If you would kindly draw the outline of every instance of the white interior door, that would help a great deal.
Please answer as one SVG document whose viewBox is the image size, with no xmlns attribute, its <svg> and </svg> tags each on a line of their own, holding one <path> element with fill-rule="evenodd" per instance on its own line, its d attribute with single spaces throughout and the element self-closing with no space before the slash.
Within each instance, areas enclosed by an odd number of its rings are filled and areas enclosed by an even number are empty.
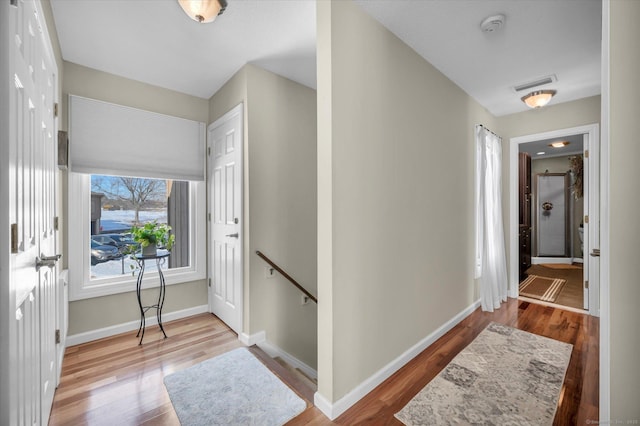
<svg viewBox="0 0 640 426">
<path fill-rule="evenodd" d="M 44 268 L 36 269 L 37 258 L 56 254 L 56 233 L 54 227 L 56 188 L 56 127 L 54 113 L 56 94 L 57 71 L 39 2 L 18 0 L 9 8 L 11 41 L 9 49 L 11 74 L 9 149 L 9 196 L 8 205 L 11 230 L 11 247 L 9 285 L 15 296 L 9 306 L 15 310 L 15 334 L 10 335 L 10 383 L 15 392 L 2 405 L 10 407 L 9 424 L 47 424 L 55 388 L 57 371 L 55 330 L 56 322 L 57 283 L 54 259 L 49 260 Z"/>
<path fill-rule="evenodd" d="M 209 268 L 210 280 L 209 299 L 211 311 L 237 333 L 242 333 L 243 283 L 243 217 L 242 212 L 243 190 L 243 110 L 240 104 L 208 127 L 208 169 L 210 236 L 209 241 Z"/>
<path fill-rule="evenodd" d="M 584 265 L 584 284 L 583 288 L 584 300 L 584 309 L 588 309 L 590 314 L 599 316 L 599 308 L 598 297 L 600 285 L 600 259 L 599 255 L 600 241 L 600 155 L 599 132 L 592 132 L 584 135 L 584 161 L 583 165 L 584 181 L 584 200 L 585 212 L 583 233 L 584 237 L 583 249 Z"/>
</svg>

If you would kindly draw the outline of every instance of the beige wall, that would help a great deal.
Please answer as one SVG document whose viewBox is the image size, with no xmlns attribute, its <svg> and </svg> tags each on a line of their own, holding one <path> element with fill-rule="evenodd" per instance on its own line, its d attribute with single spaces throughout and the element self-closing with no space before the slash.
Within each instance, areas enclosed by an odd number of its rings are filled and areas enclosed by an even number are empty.
<svg viewBox="0 0 640 426">
<path fill-rule="evenodd" d="M 640 191 L 637 186 L 640 181 L 640 168 L 637 163 L 640 156 L 640 104 L 640 50 L 637 45 L 640 38 L 640 2 L 633 0 L 611 0 L 610 7 L 610 200 L 609 206 L 610 216 L 610 324 L 611 420 L 627 421 L 640 419 L 640 369 L 637 364 L 640 351 L 640 317 L 638 306 L 640 299 L 640 280 L 637 267 L 640 238 Z"/>
<path fill-rule="evenodd" d="M 321 359 L 319 366 L 319 393 L 331 402 L 336 401 L 476 301 L 478 296 L 473 274 L 474 125 L 480 123 L 494 129 L 494 119 L 464 92 L 351 1 L 335 1 L 318 3 L 318 87 L 319 153 L 318 170 L 319 214 L 331 214 L 331 220 L 324 218 L 318 224 L 319 258 L 319 351 L 322 357 L 333 356 L 331 363 Z"/>
<path fill-rule="evenodd" d="M 252 65 L 247 67 L 248 86 L 249 184 L 251 227 L 250 256 L 251 316 L 250 327 L 251 333 L 265 329 L 269 341 L 314 368 L 317 363 L 317 308 L 314 302 L 301 306 L 301 293 L 279 274 L 272 279 L 265 279 L 264 270 L 268 265 L 254 254 L 258 249 L 281 267 L 312 294 L 316 294 L 317 271 L 316 222 L 316 94 L 314 90 Z"/>
<path fill-rule="evenodd" d="M 315 304 L 301 305 L 301 293 L 278 274 L 272 279 L 266 279 L 264 272 L 267 264 L 254 253 L 259 249 L 279 265 L 312 293 L 316 293 L 316 98 L 314 90 L 252 65 L 246 65 L 210 100 L 210 121 L 214 121 L 240 102 L 244 102 L 245 114 L 245 285 L 244 298 L 245 302 L 243 332 L 250 334 L 265 331 L 268 341 L 315 368 L 317 353 L 316 323 L 317 311 Z"/>
<path fill-rule="evenodd" d="M 183 94 L 92 69 L 68 62 L 64 62 L 63 88 L 63 102 L 61 127 L 67 129 L 68 94 L 72 94 L 198 121 L 206 122 L 209 114 L 207 100 Z M 139 319 L 139 312 L 134 291 L 114 295 L 69 302 L 69 335 L 90 331 Z M 205 280 L 167 286 L 167 295 L 163 311 L 165 314 L 175 311 L 207 304 L 207 288 Z M 64 229 L 67 229 L 66 210 L 68 192 L 67 173 L 63 172 L 61 182 L 63 203 L 62 216 Z M 68 245 L 64 236 L 63 253 L 68 253 Z M 65 256 L 65 267 L 72 261 Z"/>
<path fill-rule="evenodd" d="M 600 96 L 594 96 L 574 101 L 554 105 L 552 100 L 550 104 L 544 108 L 538 109 L 533 109 L 518 113 L 502 116 L 496 118 L 498 129 L 503 140 L 503 152 L 508 152 L 509 139 L 515 137 L 596 123 L 600 123 Z"/>
<path fill-rule="evenodd" d="M 572 222 L 568 225 L 571 227 L 570 239 L 573 249 L 571 256 L 578 258 L 582 258 L 582 254 L 580 250 L 580 241 L 578 228 L 582 221 L 584 210 L 584 197 L 576 199 L 570 188 L 568 201 L 571 209 L 570 213 Z M 569 156 L 561 156 L 563 157 L 543 158 L 532 160 L 531 174 L 532 178 L 531 180 L 533 187 L 535 197 L 536 174 L 548 172 L 551 173 L 565 173 L 569 171 Z M 535 218 L 536 212 L 534 206 L 531 213 L 532 215 L 532 242 L 534 249 L 533 253 L 536 254 L 535 247 L 535 231 L 536 223 Z"/>
</svg>

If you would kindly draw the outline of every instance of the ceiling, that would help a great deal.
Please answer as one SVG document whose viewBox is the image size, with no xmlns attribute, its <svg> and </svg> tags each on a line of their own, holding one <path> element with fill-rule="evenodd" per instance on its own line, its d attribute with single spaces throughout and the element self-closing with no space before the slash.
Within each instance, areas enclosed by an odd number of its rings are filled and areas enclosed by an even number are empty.
<svg viewBox="0 0 640 426">
<path fill-rule="evenodd" d="M 310 87 L 315 87 L 316 76 L 315 43 L 316 36 L 315 13 L 315 0 L 230 0 L 226 11 L 211 24 L 200 24 L 190 19 L 175 0 L 51 0 L 54 18 L 64 60 L 85 66 L 202 98 L 208 99 L 246 63 L 252 63 Z"/>
<path fill-rule="evenodd" d="M 584 150 L 583 139 L 584 141 L 584 134 L 575 134 L 577 135 L 566 136 L 559 138 L 548 139 L 520 144 L 519 147 L 519 152 L 530 153 L 532 160 L 562 156 L 566 156 L 578 154 L 582 154 Z M 570 143 L 562 148 L 554 148 L 548 145 L 557 141 L 565 141 Z M 543 154 L 538 153 L 543 152 Z"/>
<path fill-rule="evenodd" d="M 252 63 L 310 87 L 316 87 L 315 39 L 316 35 L 315 0 L 230 0 L 226 11 L 214 23 L 202 25 L 190 20 L 175 0 L 51 0 L 64 60 L 132 79 L 208 99 L 244 64 Z M 447 76 L 494 115 L 498 116 L 527 110 L 519 98 L 527 92 L 515 93 L 514 86 L 552 75 L 558 81 L 535 89 L 554 89 L 558 92 L 551 102 L 555 104 L 600 94 L 601 0 L 355 0 L 361 7 Z M 487 34 L 479 30 L 483 18 L 499 13 L 507 16 L 502 30 Z"/>
</svg>

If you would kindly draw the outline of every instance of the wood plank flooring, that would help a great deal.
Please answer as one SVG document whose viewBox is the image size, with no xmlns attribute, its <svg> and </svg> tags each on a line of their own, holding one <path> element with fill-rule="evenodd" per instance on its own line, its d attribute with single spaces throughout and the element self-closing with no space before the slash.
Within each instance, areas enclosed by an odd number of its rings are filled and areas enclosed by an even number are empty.
<svg viewBox="0 0 640 426">
<path fill-rule="evenodd" d="M 583 309 L 584 292 L 583 287 L 583 269 L 554 269 L 548 268 L 542 265 L 532 265 L 525 273 L 551 278 L 561 278 L 567 281 L 557 298 L 555 304 L 566 306 L 578 309 Z"/>
<path fill-rule="evenodd" d="M 62 383 L 56 392 L 50 425 L 179 425 L 178 421 L 161 379 L 166 375 L 240 346 L 235 334 L 213 315 L 203 314 L 197 316 L 164 324 L 170 339 L 161 339 L 161 334 L 152 327 L 148 329 L 144 345 L 139 347 L 134 332 L 69 348 L 64 361 Z M 331 422 L 316 407 L 311 407 L 288 423 L 292 425 L 353 425 L 357 424 L 390 425 L 402 424 L 392 416 L 407 403 L 492 321 L 512 326 L 530 332 L 573 344 L 574 348 L 559 402 L 554 425 L 581 424 L 598 419 L 598 350 L 599 320 L 586 315 L 509 298 L 508 303 L 494 313 L 476 311 L 337 419 Z"/>
<path fill-rule="evenodd" d="M 147 328 L 143 345 L 139 346 L 135 331 L 68 348 L 64 359 L 61 383 L 56 391 L 49 425 L 170 425 L 180 425 L 163 383 L 164 376 L 244 345 L 237 339 L 237 335 L 216 317 L 210 314 L 203 314 L 163 324 L 169 339 L 164 339 L 157 326 L 151 326 Z"/>
</svg>

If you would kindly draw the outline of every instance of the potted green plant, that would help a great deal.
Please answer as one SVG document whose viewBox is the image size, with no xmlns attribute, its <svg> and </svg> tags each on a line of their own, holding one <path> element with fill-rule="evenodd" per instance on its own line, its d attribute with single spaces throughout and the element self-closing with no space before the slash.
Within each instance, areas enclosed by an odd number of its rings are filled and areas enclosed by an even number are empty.
<svg viewBox="0 0 640 426">
<path fill-rule="evenodd" d="M 156 255 L 157 248 L 163 248 L 170 251 L 172 248 L 175 240 L 175 236 L 169 232 L 173 229 L 168 224 L 157 223 L 157 221 L 151 221 L 153 222 L 148 222 L 141 226 L 134 225 L 131 229 L 131 233 L 134 240 L 142 246 L 142 255 L 147 256 Z"/>
</svg>

